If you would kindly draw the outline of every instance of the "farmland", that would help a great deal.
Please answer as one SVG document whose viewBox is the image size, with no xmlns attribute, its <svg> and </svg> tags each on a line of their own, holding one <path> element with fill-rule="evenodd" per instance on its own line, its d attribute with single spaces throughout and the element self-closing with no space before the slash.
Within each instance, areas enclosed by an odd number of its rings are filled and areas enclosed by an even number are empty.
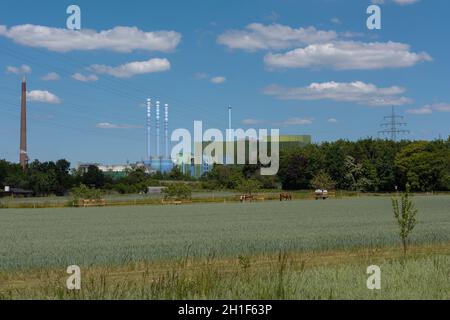
<svg viewBox="0 0 450 320">
<path fill-rule="evenodd" d="M 216 298 L 322 298 L 344 298 L 344 292 L 323 289 L 329 278 L 334 277 L 343 285 L 355 277 L 366 278 L 365 269 L 372 260 L 388 266 L 390 277 L 399 272 L 397 281 L 407 281 L 408 276 L 425 281 L 436 283 L 434 298 L 450 297 L 441 286 L 448 283 L 450 268 L 450 196 L 418 196 L 414 199 L 419 212 L 419 223 L 411 239 L 414 250 L 405 262 L 400 260 L 398 230 L 393 221 L 390 197 L 366 197 L 325 201 L 310 201 L 209 204 L 199 204 L 179 206 L 135 206 L 129 207 L 34 209 L 0 209 L 0 282 L 1 297 L 5 298 L 7 283 L 14 283 L 29 274 L 38 279 L 47 279 L 37 282 L 41 291 L 14 291 L 18 296 L 37 297 L 48 296 L 52 298 L 71 298 L 61 291 L 55 292 L 46 281 L 55 281 L 60 285 L 59 277 L 64 277 L 66 266 L 75 264 L 91 271 L 94 283 L 109 273 L 134 274 L 139 280 L 129 284 L 133 278 L 120 277 L 121 285 L 132 287 L 124 297 L 141 299 L 146 291 L 146 298 L 174 298 L 175 292 L 170 291 L 171 286 L 183 286 L 186 290 L 179 298 L 211 297 Z M 277 296 L 269 287 L 264 288 L 262 281 L 278 273 L 280 267 L 287 273 L 282 285 L 283 292 Z M 192 282 L 198 276 L 200 281 L 212 276 L 210 292 L 196 290 Z M 162 285 L 155 292 L 147 285 L 145 292 L 140 287 L 143 274 Z M 408 287 L 384 293 L 388 299 L 402 292 L 407 293 Z M 315 279 L 310 291 L 303 291 L 303 281 L 311 281 Z M 201 266 L 201 272 L 192 274 L 192 266 Z M 416 297 L 427 292 L 416 287 Z M 242 284 L 240 293 L 232 294 L 233 290 L 238 290 L 237 282 Z M 330 260 L 318 259 L 323 254 L 330 254 Z M 310 277 L 299 277 L 299 268 Z M 175 272 L 177 281 L 164 272 Z M 249 281 L 247 272 L 252 272 L 253 280 Z M 106 295 L 89 298 L 115 298 Z M 400 268 L 407 268 L 408 272 L 401 274 Z M 163 270 L 158 274 L 153 274 L 154 269 Z M 226 287 L 213 287 L 216 282 Z M 302 269 L 305 261 L 311 266 Z M 367 299 L 367 292 L 358 296 Z M 286 261 L 279 256 L 287 253 Z M 229 272 L 222 274 L 229 267 Z"/>
</svg>

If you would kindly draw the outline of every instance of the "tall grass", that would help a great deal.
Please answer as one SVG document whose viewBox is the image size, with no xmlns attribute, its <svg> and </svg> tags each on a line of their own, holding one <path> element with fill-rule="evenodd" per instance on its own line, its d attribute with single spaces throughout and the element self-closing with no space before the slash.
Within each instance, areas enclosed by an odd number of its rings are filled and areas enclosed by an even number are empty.
<svg viewBox="0 0 450 320">
<path fill-rule="evenodd" d="M 165 299 L 266 299 L 271 300 L 290 299 L 450 299 L 450 255 L 432 254 L 425 256 L 411 256 L 407 258 L 384 258 L 360 255 L 356 261 L 346 263 L 342 261 L 331 263 L 322 262 L 317 265 L 305 263 L 300 259 L 295 259 L 287 253 L 281 253 L 274 261 L 261 268 L 259 259 L 249 258 L 250 267 L 243 267 L 238 260 L 230 261 L 225 265 L 214 260 L 206 260 L 199 264 L 181 262 L 175 263 L 165 271 L 156 271 L 152 269 L 155 265 L 143 264 L 138 267 L 134 266 L 119 270 L 109 269 L 96 269 L 85 272 L 82 281 L 82 291 L 68 291 L 64 286 L 65 280 L 62 274 L 55 274 L 42 273 L 34 276 L 39 280 L 32 280 L 0 287 L 0 299 L 111 299 L 115 300 L 122 299 L 156 300 Z M 382 268 L 382 289 L 373 291 L 367 289 L 366 284 L 367 276 L 366 267 L 375 262 Z"/>
<path fill-rule="evenodd" d="M 11 270 L 41 268 L 65 268 L 69 265 L 92 266 L 116 266 L 138 261 L 158 261 L 175 259 L 184 256 L 189 246 L 189 256 L 204 257 L 211 255 L 218 257 L 232 257 L 274 253 L 279 251 L 320 252 L 326 250 L 342 250 L 354 248 L 379 248 L 399 244 L 398 231 L 393 218 L 389 198 L 365 198 L 322 201 L 305 201 L 256 203 L 196 204 L 185 206 L 158 206 L 64 209 L 38 209 L 34 210 L 4 209 L 0 210 L 0 270 Z M 411 239 L 411 244 L 440 243 L 450 241 L 450 197 L 417 197 L 415 201 L 420 213 L 419 223 Z"/>
</svg>

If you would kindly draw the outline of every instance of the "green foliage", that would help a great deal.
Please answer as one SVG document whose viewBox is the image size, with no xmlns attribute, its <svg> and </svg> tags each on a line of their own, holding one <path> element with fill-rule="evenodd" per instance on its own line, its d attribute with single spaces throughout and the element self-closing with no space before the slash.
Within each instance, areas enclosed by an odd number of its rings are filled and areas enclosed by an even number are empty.
<svg viewBox="0 0 450 320">
<path fill-rule="evenodd" d="M 250 195 L 255 192 L 261 187 L 261 183 L 257 180 L 253 179 L 245 179 L 241 180 L 237 188 L 240 192 L 246 194 L 250 194 Z"/>
<path fill-rule="evenodd" d="M 172 183 L 167 185 L 167 186 L 164 190 L 165 198 L 175 199 L 180 200 L 187 200 L 192 198 L 192 188 L 186 183 Z"/>
<path fill-rule="evenodd" d="M 450 190 L 450 143 L 439 141 L 429 142 L 422 141 L 412 143 L 401 150 L 397 155 L 395 159 L 395 165 L 399 174 L 402 184 L 410 184 L 412 191 L 427 191 Z"/>
<path fill-rule="evenodd" d="M 334 189 L 336 183 L 332 180 L 332 179 L 326 172 L 322 170 L 313 178 L 311 182 L 311 186 L 315 189 L 323 189 L 330 190 Z"/>
<path fill-rule="evenodd" d="M 55 195 L 62 196 L 73 186 L 74 180 L 70 173 L 70 163 L 65 160 L 59 160 L 56 162 L 40 162 L 36 160 L 29 164 L 28 168 L 24 171 L 18 164 L 13 164 L 1 159 L 0 164 L 0 187 L 7 185 L 13 187 L 32 190 L 35 195 L 42 196 Z"/>
<path fill-rule="evenodd" d="M 93 165 L 91 165 L 84 174 L 81 175 L 80 179 L 81 183 L 87 186 L 94 188 L 101 188 L 105 186 L 109 179 L 108 178 L 97 166 Z"/>
<path fill-rule="evenodd" d="M 75 202 L 77 202 L 82 199 L 99 200 L 102 198 L 102 193 L 99 189 L 91 188 L 83 184 L 82 184 L 78 187 L 76 187 L 72 189 L 72 194 L 74 203 Z"/>
<path fill-rule="evenodd" d="M 410 198 L 410 189 L 409 184 L 406 189 L 406 192 L 401 195 L 401 200 L 396 198 L 392 198 L 392 204 L 395 218 L 399 226 L 400 230 L 399 234 L 403 245 L 404 252 L 406 255 L 408 243 L 408 239 L 411 233 L 415 227 L 417 223 L 416 216 L 418 211 L 415 207 L 413 202 Z"/>
</svg>

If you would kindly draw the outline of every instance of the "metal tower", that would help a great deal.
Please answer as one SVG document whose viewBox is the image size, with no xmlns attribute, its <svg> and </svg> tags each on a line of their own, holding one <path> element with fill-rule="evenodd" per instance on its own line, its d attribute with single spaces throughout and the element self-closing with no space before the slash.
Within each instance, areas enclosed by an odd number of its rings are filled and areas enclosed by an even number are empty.
<svg viewBox="0 0 450 320">
<path fill-rule="evenodd" d="M 381 127 L 384 127 L 385 129 L 378 132 L 379 134 L 386 135 L 390 135 L 392 141 L 397 141 L 397 136 L 400 134 L 408 134 L 411 132 L 408 130 L 402 129 L 402 127 L 406 127 L 407 123 L 406 122 L 402 122 L 404 118 L 403 116 L 400 116 L 395 113 L 395 108 L 393 105 L 391 115 L 383 117 L 385 122 L 381 124 Z"/>
</svg>

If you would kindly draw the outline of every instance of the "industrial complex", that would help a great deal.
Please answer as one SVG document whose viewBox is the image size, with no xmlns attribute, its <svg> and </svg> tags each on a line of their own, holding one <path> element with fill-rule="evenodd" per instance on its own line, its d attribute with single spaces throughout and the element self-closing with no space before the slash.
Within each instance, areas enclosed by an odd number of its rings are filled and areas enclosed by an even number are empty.
<svg viewBox="0 0 450 320">
<path fill-rule="evenodd" d="M 142 168 L 148 173 L 162 172 L 163 173 L 170 172 L 174 167 L 178 167 L 182 173 L 196 177 L 200 177 L 211 170 L 215 162 L 208 158 L 209 156 L 204 153 L 204 150 L 212 141 L 195 142 L 193 146 L 194 153 L 180 153 L 174 159 L 171 155 L 171 143 L 169 137 L 169 104 L 162 105 L 160 101 L 153 102 L 149 97 L 146 102 L 146 124 L 145 128 L 146 136 L 146 157 L 141 161 L 133 163 L 119 164 L 102 164 L 97 162 L 83 163 L 78 163 L 76 169 L 82 171 L 86 171 L 91 166 L 96 166 L 103 172 L 115 178 L 119 178 L 125 176 L 131 170 Z M 22 167 L 26 168 L 28 162 L 27 145 L 27 89 L 26 79 L 23 77 L 22 84 L 21 111 L 20 134 L 20 155 L 19 160 Z M 279 138 L 279 151 L 286 151 L 294 148 L 306 146 L 311 143 L 311 136 L 307 135 L 281 135 Z M 223 164 L 236 163 L 238 148 L 238 141 L 236 137 L 227 137 L 227 141 L 224 144 L 227 150 L 230 143 L 234 145 L 230 149 L 234 150 L 232 156 L 224 156 L 232 159 L 231 163 L 227 158 L 224 158 Z M 195 163 L 194 158 L 195 151 L 201 148 L 202 159 L 201 164 Z M 228 107 L 228 128 L 231 133 L 232 125 L 232 107 Z M 248 154 L 250 149 L 249 140 L 245 140 L 245 145 L 246 159 L 249 158 Z M 161 135 L 161 128 L 163 128 L 163 138 Z M 156 150 L 154 154 L 151 150 Z M 270 142 L 270 135 L 268 139 Z"/>
</svg>

